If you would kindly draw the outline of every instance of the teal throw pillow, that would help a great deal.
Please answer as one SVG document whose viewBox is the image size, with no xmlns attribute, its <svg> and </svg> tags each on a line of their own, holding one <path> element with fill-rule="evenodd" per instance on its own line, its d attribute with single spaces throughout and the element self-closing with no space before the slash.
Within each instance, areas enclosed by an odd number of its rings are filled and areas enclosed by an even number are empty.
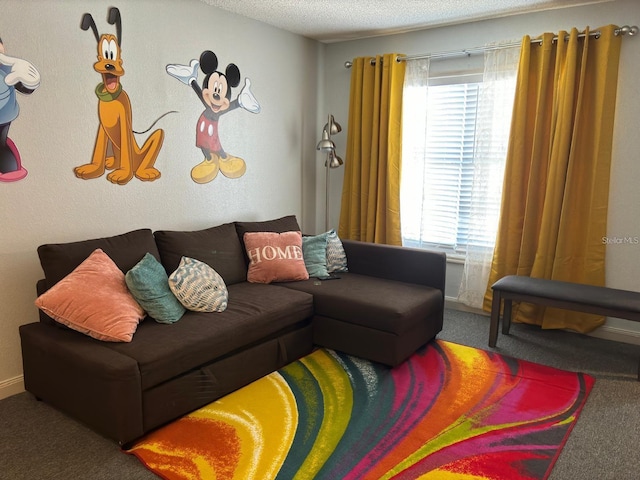
<svg viewBox="0 0 640 480">
<path fill-rule="evenodd" d="M 323 234 L 312 236 L 306 236 L 302 238 L 302 248 L 304 261 L 309 277 L 324 277 L 328 276 L 326 258 L 327 248 L 327 241 L 328 233 L 323 233 Z"/>
<path fill-rule="evenodd" d="M 327 250 L 326 254 L 327 258 L 327 271 L 330 273 L 341 273 L 348 272 L 347 259 L 342 243 L 335 230 L 328 231 L 327 244 Z"/>
<path fill-rule="evenodd" d="M 152 254 L 146 253 L 138 263 L 126 273 L 125 278 L 128 289 L 143 309 L 157 322 L 169 324 L 174 323 L 180 319 L 186 310 L 170 290 L 168 282 L 168 277 L 164 268 Z"/>
</svg>

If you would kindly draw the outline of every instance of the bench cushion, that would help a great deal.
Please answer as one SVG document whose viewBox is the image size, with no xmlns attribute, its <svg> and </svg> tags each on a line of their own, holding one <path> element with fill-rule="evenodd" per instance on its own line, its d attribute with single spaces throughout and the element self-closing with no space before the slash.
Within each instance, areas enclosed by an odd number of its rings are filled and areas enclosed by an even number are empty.
<svg viewBox="0 0 640 480">
<path fill-rule="evenodd" d="M 604 287 L 553 280 L 533 278 L 524 276 L 512 275 L 504 277 L 493 284 L 491 289 L 512 294 L 521 294 L 558 302 L 569 302 L 577 306 L 590 306 L 611 311 L 611 316 L 615 316 L 615 312 L 623 311 L 640 314 L 640 292 L 629 291 Z"/>
</svg>

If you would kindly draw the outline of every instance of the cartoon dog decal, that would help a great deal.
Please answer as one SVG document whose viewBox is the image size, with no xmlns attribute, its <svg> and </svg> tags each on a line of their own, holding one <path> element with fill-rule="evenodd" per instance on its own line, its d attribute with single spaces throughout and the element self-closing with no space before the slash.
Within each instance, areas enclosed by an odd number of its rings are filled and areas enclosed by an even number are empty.
<svg viewBox="0 0 640 480">
<path fill-rule="evenodd" d="M 218 70 L 218 58 L 211 50 L 205 50 L 200 56 L 199 60 L 192 60 L 189 65 L 171 64 L 166 67 L 167 73 L 193 89 L 205 108 L 198 120 L 196 131 L 196 145 L 204 153 L 204 160 L 191 169 L 191 177 L 194 182 L 202 184 L 212 181 L 220 170 L 227 178 L 240 178 L 246 171 L 246 164 L 243 159 L 229 154 L 223 149 L 218 133 L 218 126 L 221 116 L 234 110 L 239 107 L 252 113 L 260 113 L 260 106 L 251 91 L 250 79 L 245 78 L 245 84 L 237 98 L 231 101 L 232 89 L 240 84 L 241 77 L 239 68 L 233 62 L 226 67 L 224 73 Z M 199 67 L 205 75 L 201 88 L 197 82 Z"/>
<path fill-rule="evenodd" d="M 28 61 L 7 55 L 4 44 L 0 38 L 0 182 L 14 182 L 22 179 L 29 173 L 22 165 L 20 154 L 15 144 L 8 136 L 10 125 L 19 116 L 19 106 L 17 101 L 16 92 L 27 95 L 32 93 L 40 86 L 40 75 L 37 69 Z"/>
<path fill-rule="evenodd" d="M 112 6 L 108 13 L 108 23 L 116 26 L 117 35 L 107 34 L 99 35 L 95 22 L 89 13 L 84 14 L 81 25 L 82 30 L 92 29 L 97 43 L 98 59 L 92 68 L 102 76 L 102 81 L 97 87 L 99 125 L 91 163 L 75 167 L 74 172 L 77 177 L 83 179 L 92 179 L 102 176 L 106 169 L 114 170 L 106 176 L 111 183 L 122 185 L 128 183 L 134 176 L 143 181 L 154 181 L 162 175 L 154 165 L 163 143 L 164 131 L 159 129 L 151 133 L 140 149 L 133 133 L 143 134 L 150 130 L 160 118 L 170 112 L 163 114 L 145 132 L 135 132 L 132 128 L 132 111 L 129 97 L 122 87 L 121 78 L 125 73 L 122 64 L 121 50 L 122 32 L 120 11 Z M 112 155 L 107 154 L 110 146 Z"/>
</svg>

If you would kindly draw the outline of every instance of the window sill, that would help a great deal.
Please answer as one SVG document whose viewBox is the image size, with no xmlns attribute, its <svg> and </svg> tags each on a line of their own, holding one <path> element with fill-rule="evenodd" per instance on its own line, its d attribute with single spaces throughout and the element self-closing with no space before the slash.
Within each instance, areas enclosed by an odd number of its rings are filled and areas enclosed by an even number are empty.
<svg viewBox="0 0 640 480">
<path fill-rule="evenodd" d="M 429 251 L 441 253 L 446 253 L 447 263 L 458 264 L 465 264 L 466 255 L 464 253 L 454 252 L 442 248 L 438 248 L 430 247 L 432 248 L 421 247 L 417 247 L 409 245 L 404 245 L 410 248 L 416 248 Z"/>
<path fill-rule="evenodd" d="M 464 265 L 465 261 L 465 255 L 456 253 L 447 253 L 447 263 Z"/>
</svg>

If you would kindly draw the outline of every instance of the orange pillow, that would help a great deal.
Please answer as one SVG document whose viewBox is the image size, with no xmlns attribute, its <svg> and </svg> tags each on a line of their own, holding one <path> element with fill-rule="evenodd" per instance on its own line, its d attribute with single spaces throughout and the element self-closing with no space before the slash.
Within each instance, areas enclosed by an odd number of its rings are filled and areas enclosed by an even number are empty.
<svg viewBox="0 0 640 480">
<path fill-rule="evenodd" d="M 144 318 L 145 313 L 127 288 L 124 274 L 107 254 L 100 249 L 96 249 L 79 265 L 73 271 L 36 299 L 34 304 L 52 318 L 70 328 L 100 340 L 116 342 L 130 342 L 140 321 Z"/>
<path fill-rule="evenodd" d="M 282 233 L 266 232 L 246 232 L 243 238 L 247 254 L 250 262 L 248 267 L 247 280 L 252 283 L 265 283 L 307 280 L 309 276 L 304 261 L 302 246 L 302 236 L 300 231 L 290 231 Z"/>
</svg>

